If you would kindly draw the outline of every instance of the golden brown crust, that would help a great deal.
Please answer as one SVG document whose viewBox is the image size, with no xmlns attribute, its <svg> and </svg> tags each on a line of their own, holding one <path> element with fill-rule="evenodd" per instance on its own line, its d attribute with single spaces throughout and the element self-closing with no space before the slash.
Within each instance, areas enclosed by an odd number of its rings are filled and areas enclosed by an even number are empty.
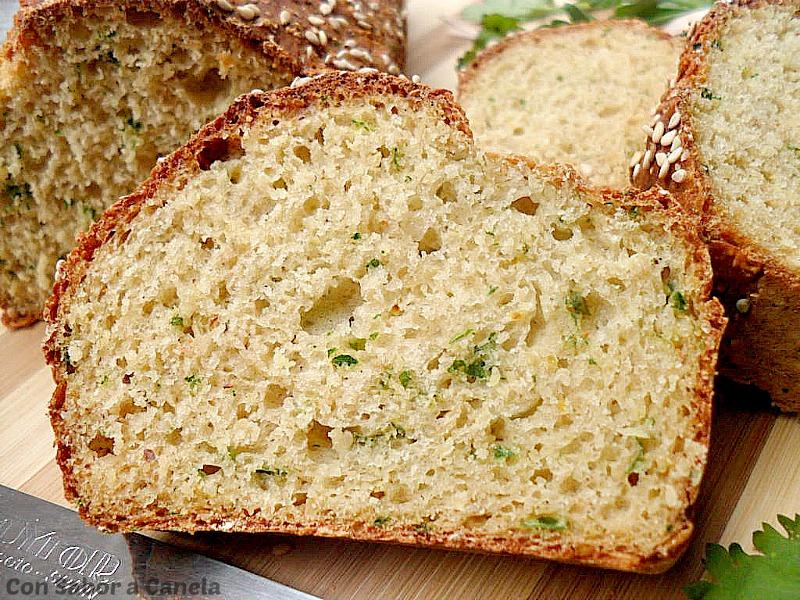
<svg viewBox="0 0 800 600">
<path fill-rule="evenodd" d="M 360 3 L 360 13 L 348 2 L 338 2 L 327 16 L 320 13 L 320 1 L 298 0 L 287 2 L 272 0 L 124 0 L 25 0 L 15 19 L 15 42 L 5 49 L 8 56 L 20 48 L 41 38 L 46 39 L 47 31 L 66 18 L 99 15 L 108 10 L 168 13 L 193 25 L 219 28 L 233 36 L 262 49 L 267 57 L 296 76 L 304 75 L 330 68 L 352 70 L 363 67 L 372 67 L 388 72 L 393 64 L 400 73 L 405 67 L 405 27 L 401 0 L 382 0 Z M 342 63 L 334 64 L 338 54 L 344 51 L 346 41 L 351 41 L 350 47 L 364 52 L 342 54 L 339 60 L 346 59 L 353 68 Z M 320 39 L 319 31 L 324 32 L 324 45 Z M 306 36 L 310 30 L 315 36 Z"/>
<path fill-rule="evenodd" d="M 628 29 L 675 43 L 677 48 L 679 42 L 662 30 L 651 27 L 639 20 L 599 20 L 587 23 L 583 23 L 555 28 L 544 28 L 516 33 L 507 36 L 497 43 L 489 46 L 480 52 L 472 62 L 459 72 L 458 95 L 463 95 L 479 71 L 489 62 L 509 48 L 521 44 L 528 44 L 535 45 L 555 36 L 568 35 L 594 29 Z"/>
<path fill-rule="evenodd" d="M 0 53 L 5 60 L 11 60 L 14 54 L 32 46 L 49 44 L 52 30 L 68 20 L 93 16 L 101 19 L 111 11 L 123 11 L 130 20 L 151 13 L 166 14 L 189 27 L 217 28 L 263 54 L 265 58 L 264 68 L 288 74 L 288 78 L 308 75 L 334 68 L 351 70 L 368 67 L 398 73 L 405 68 L 405 27 L 401 0 L 381 0 L 361 3 L 360 14 L 350 2 L 339 2 L 326 16 L 320 13 L 321 1 L 231 0 L 120 0 L 23 0 L 21 9 L 15 17 L 15 25 Z M 28 326 L 41 319 L 40 312 L 26 312 L 19 307 L 14 307 L 9 298 L 1 298 L 2 323 L 11 329 Z M 307 31 L 315 32 L 312 37 L 319 43 L 311 43 L 306 36 Z M 324 25 L 313 25 L 309 20 L 323 19 Z M 255 6 L 258 14 L 251 18 L 252 12 L 247 6 Z M 322 45 L 320 31 L 324 32 L 326 44 Z M 289 20 L 283 24 L 281 17 L 288 14 Z"/>
<path fill-rule="evenodd" d="M 722 301 L 731 322 L 721 346 L 721 372 L 735 381 L 758 386 L 769 393 L 774 404 L 784 411 L 800 412 L 800 273 L 790 269 L 757 242 L 738 230 L 725 216 L 721 207 L 716 204 L 711 179 L 703 167 L 694 138 L 695 125 L 691 111 L 693 96 L 706 82 L 708 70 L 707 56 L 712 44 L 716 42 L 725 23 L 740 11 L 770 5 L 797 5 L 794 0 L 739 0 L 731 4 L 719 3 L 691 31 L 681 58 L 677 81 L 665 94 L 656 111 L 666 130 L 675 112 L 680 113 L 680 123 L 675 129 L 684 153 L 679 162 L 672 164 L 663 175 L 653 156 L 664 148 L 648 137 L 644 151 L 651 156 L 640 157 L 639 167 L 632 167 L 631 182 L 640 189 L 658 186 L 670 190 L 683 206 L 702 223 L 704 237 L 710 249 L 714 271 L 714 292 Z M 680 176 L 674 177 L 677 170 L 685 172 Z"/>
<path fill-rule="evenodd" d="M 670 567 L 687 547 L 693 528 L 689 517 L 699 486 L 687 481 L 684 498 L 687 512 L 654 550 L 645 553 L 637 547 L 609 548 L 601 544 L 565 543 L 558 534 L 513 533 L 501 536 L 462 531 L 424 531 L 408 527 L 379 527 L 361 522 L 322 521 L 309 523 L 276 522 L 259 513 L 171 515 L 156 507 L 145 515 L 96 515 L 80 501 L 75 475 L 70 466 L 70 432 L 60 413 L 67 394 L 67 364 L 62 360 L 61 345 L 69 333 L 66 317 L 75 287 L 79 285 L 97 250 L 115 237 L 123 240 L 128 226 L 144 206 L 155 201 L 161 189 L 178 189 L 195 173 L 238 148 L 240 136 L 258 118 L 285 117 L 317 104 L 341 102 L 355 98 L 403 97 L 420 106 L 432 106 L 451 127 L 471 137 L 466 119 L 449 92 L 412 84 L 405 80 L 376 73 L 362 74 L 326 74 L 298 87 L 241 96 L 222 117 L 205 126 L 183 147 L 160 163 L 140 188 L 114 205 L 85 233 L 60 270 L 44 315 L 49 325 L 44 351 L 57 385 L 50 407 L 50 419 L 56 435 L 57 461 L 63 472 L 66 499 L 78 502 L 82 518 L 110 532 L 150 528 L 191 531 L 200 530 L 275 532 L 409 544 L 473 551 L 517 554 L 643 573 L 659 573 Z M 693 439 L 707 447 L 711 414 L 712 383 L 719 340 L 725 322 L 720 305 L 709 299 L 711 275 L 708 253 L 688 218 L 681 212 L 666 192 L 652 191 L 637 194 L 607 190 L 599 192 L 584 186 L 570 168 L 546 167 L 539 170 L 557 186 L 570 182 L 596 198 L 599 209 L 636 206 L 657 214 L 693 251 L 691 259 L 704 286 L 697 293 L 703 304 L 695 308 L 711 325 L 695 388 Z M 508 163 L 524 168 L 533 164 L 522 157 L 511 158 Z"/>
</svg>

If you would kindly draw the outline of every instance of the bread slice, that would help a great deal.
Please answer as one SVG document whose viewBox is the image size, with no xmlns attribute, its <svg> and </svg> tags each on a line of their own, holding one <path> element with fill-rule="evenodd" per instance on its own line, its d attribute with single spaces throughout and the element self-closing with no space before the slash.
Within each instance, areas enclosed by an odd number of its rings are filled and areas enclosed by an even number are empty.
<svg viewBox="0 0 800 600">
<path fill-rule="evenodd" d="M 58 384 L 50 409 L 66 491 L 87 521 L 112 532 L 139 529 L 271 531 L 514 553 L 640 571 L 662 571 L 676 559 L 693 531 L 688 512 L 695 499 L 706 457 L 715 355 L 724 318 L 711 292 L 707 252 L 679 211 L 659 206 L 669 195 L 602 193 L 586 188 L 570 172 L 477 153 L 462 113 L 449 95 L 387 75 L 326 75 L 296 88 L 244 97 L 161 165 L 137 192 L 116 204 L 87 233 L 62 267 L 47 314 L 50 330 L 45 352 Z"/>
<path fill-rule="evenodd" d="M 675 86 L 665 96 L 652 121 L 646 145 L 630 164 L 635 185 L 646 187 L 657 184 L 674 191 L 687 209 L 701 216 L 714 265 L 716 291 L 726 307 L 731 322 L 722 345 L 722 372 L 738 381 L 757 385 L 770 393 L 774 404 L 787 411 L 800 411 L 800 75 L 800 0 L 776 2 L 747 2 L 717 5 L 690 35 L 681 61 L 680 76 Z"/>
<path fill-rule="evenodd" d="M 71 249 L 77 232 L 85 229 L 103 210 L 145 178 L 158 157 L 171 152 L 209 120 L 221 113 L 237 95 L 255 88 L 273 89 L 287 84 L 297 76 L 329 67 L 351 69 L 372 66 L 398 73 L 403 67 L 404 26 L 400 0 L 369 1 L 359 8 L 349 2 L 241 2 L 190 0 L 50 0 L 24 3 L 0 59 L 0 222 L 0 306 L 6 326 L 24 326 L 38 319 L 51 288 L 56 260 Z"/>
<path fill-rule="evenodd" d="M 572 165 L 593 184 L 621 189 L 627 185 L 626 167 L 630 156 L 641 145 L 641 124 L 651 113 L 675 72 L 681 45 L 668 35 L 639 21 L 598 21 L 591 23 L 515 34 L 482 52 L 460 75 L 459 97 L 479 143 L 488 149 L 525 155 L 543 163 L 564 163 Z"/>
</svg>

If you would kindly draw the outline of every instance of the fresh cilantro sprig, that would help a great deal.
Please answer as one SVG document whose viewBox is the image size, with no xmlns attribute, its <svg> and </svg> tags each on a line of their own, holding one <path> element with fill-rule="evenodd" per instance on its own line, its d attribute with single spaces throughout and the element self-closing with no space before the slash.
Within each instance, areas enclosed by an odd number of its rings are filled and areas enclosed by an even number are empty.
<svg viewBox="0 0 800 600">
<path fill-rule="evenodd" d="M 767 523 L 762 524 L 764 530 L 753 533 L 753 545 L 761 554 L 748 555 L 738 543 L 731 544 L 728 549 L 716 544 L 708 544 L 705 563 L 710 579 L 689 585 L 684 590 L 690 600 L 753 600 L 758 599 L 781 600 L 795 600 L 800 598 L 800 515 L 795 515 L 794 520 L 780 514 L 777 519 L 786 533 L 786 537 Z"/>
<path fill-rule="evenodd" d="M 464 9 L 461 14 L 464 19 L 481 25 L 481 29 L 471 49 L 459 59 L 459 68 L 465 67 L 476 57 L 477 53 L 494 40 L 521 29 L 523 24 L 534 21 L 541 21 L 540 27 L 554 27 L 592 21 L 599 17 L 618 19 L 639 19 L 655 26 L 662 25 L 682 15 L 711 5 L 713 0 L 579 0 L 561 5 L 556 5 L 554 0 L 484 0 Z"/>
</svg>

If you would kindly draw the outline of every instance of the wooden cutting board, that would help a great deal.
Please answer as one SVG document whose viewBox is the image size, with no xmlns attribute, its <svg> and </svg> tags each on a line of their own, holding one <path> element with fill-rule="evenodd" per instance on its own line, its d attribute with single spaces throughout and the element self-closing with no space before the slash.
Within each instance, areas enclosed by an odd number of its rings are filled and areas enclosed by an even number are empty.
<svg viewBox="0 0 800 600">
<path fill-rule="evenodd" d="M 697 534 L 693 545 L 674 569 L 662 576 L 636 576 L 510 557 L 458 553 L 362 543 L 265 535 L 239 534 L 157 535 L 171 543 L 192 548 L 312 594 L 331 599 L 588 599 L 630 600 L 680 598 L 682 586 L 703 574 L 701 559 L 706 542 L 738 542 L 750 550 L 750 533 L 765 521 L 775 523 L 775 515 L 800 513 L 800 419 L 770 413 L 766 399 L 755 391 L 720 382 L 714 418 L 710 462 L 696 512 Z M 42 325 L 16 332 L 0 329 L 0 483 L 58 503 L 65 504 L 59 472 L 53 460 L 53 436 L 45 413 L 53 386 L 39 347 L 45 329 Z M 467 44 L 445 20 L 456 15 L 468 0 L 409 0 L 409 72 L 419 73 L 427 84 L 453 89 L 455 82 L 454 63 Z M 14 9 L 14 2 L 0 0 L 0 21 Z"/>
</svg>

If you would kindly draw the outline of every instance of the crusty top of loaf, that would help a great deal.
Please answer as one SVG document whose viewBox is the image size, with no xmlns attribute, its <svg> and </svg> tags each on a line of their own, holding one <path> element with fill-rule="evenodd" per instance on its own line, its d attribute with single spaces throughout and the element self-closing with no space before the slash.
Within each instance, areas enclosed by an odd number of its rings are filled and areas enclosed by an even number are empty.
<svg viewBox="0 0 800 600">
<path fill-rule="evenodd" d="M 146 11 L 171 11 L 178 15 L 185 15 L 199 26 L 217 27 L 263 50 L 278 66 L 298 75 L 305 75 L 325 69 L 355 70 L 368 67 L 397 74 L 405 68 L 405 25 L 401 0 L 358 1 L 354 0 L 324 0 L 320 2 L 263 0 L 127 0 L 123 2 L 112 0 L 22 0 L 6 53 L 13 53 L 17 46 L 35 42 L 37 31 L 46 36 L 46 31 L 68 15 L 76 16 L 94 14 L 110 9 Z"/>
<path fill-rule="evenodd" d="M 412 105 L 421 105 L 436 114 L 460 136 L 469 136 L 469 130 L 460 111 L 447 92 L 437 91 L 378 74 L 351 75 L 331 74 L 297 87 L 268 94 L 253 94 L 240 98 L 224 116 L 205 127 L 189 144 L 166 159 L 140 189 L 111 208 L 81 241 L 60 271 L 47 317 L 52 329 L 45 349 L 58 383 L 51 408 L 51 415 L 59 443 L 59 460 L 63 467 L 69 461 L 71 449 L 61 412 L 67 393 L 67 376 L 70 366 L 60 351 L 71 301 L 99 247 L 111 240 L 126 239 L 128 223 L 142 210 L 159 210 L 147 200 L 159 201 L 162 192 L 182 189 L 194 173 L 209 169 L 212 162 L 236 156 L 242 137 L 256 119 L 280 119 L 297 113 L 312 105 L 335 105 L 347 99 L 370 96 L 378 102 L 390 95 L 403 97 Z M 695 382 L 687 381 L 685 386 L 694 392 L 687 415 L 691 415 L 691 430 L 686 431 L 685 443 L 707 446 L 711 389 L 715 351 L 723 321 L 716 303 L 704 300 L 711 284 L 707 253 L 679 211 L 670 208 L 662 214 L 672 224 L 671 231 L 681 239 L 697 279 L 693 292 L 709 327 Z M 474 536 L 468 532 L 455 536 L 410 527 L 384 530 L 368 524 L 346 529 L 329 522 L 283 524 L 283 530 L 298 533 L 332 535 L 356 535 L 361 538 L 511 552 L 525 552 L 527 536 L 497 536 L 493 538 Z M 664 534 L 664 538 L 651 555 L 644 556 L 626 548 L 607 550 L 549 542 L 537 549 L 537 555 L 564 560 L 573 560 L 625 569 L 660 570 L 669 565 L 686 545 L 691 529 L 689 522 L 682 520 Z M 599 194 L 581 186 L 570 171 L 552 168 L 543 173 L 557 187 L 576 187 L 587 194 L 587 201 L 599 211 L 612 213 L 621 206 L 631 205 L 635 217 L 638 208 L 648 213 L 660 213 L 659 200 L 669 203 L 668 195 L 656 191 L 638 196 L 620 193 Z M 226 520 L 225 515 L 201 515 L 192 523 L 167 515 L 154 524 L 160 527 L 170 527 L 275 529 L 276 525 L 255 517 L 247 522 Z M 680 506 L 693 504 L 697 491 L 696 481 L 680 492 Z M 70 498 L 76 495 L 76 475 L 65 468 L 65 487 Z M 524 159 L 508 163 L 518 169 L 527 168 Z M 119 523 L 109 521 L 101 524 L 109 528 L 120 527 Z M 145 526 L 149 523 L 142 519 L 137 526 Z"/>
</svg>

